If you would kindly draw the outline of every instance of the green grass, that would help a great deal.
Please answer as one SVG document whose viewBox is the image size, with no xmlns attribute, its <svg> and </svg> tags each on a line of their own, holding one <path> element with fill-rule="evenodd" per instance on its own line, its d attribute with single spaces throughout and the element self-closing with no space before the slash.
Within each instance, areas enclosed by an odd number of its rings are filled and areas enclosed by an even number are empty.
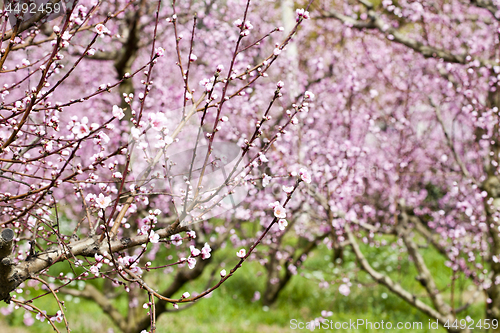
<svg viewBox="0 0 500 333">
<path fill-rule="evenodd" d="M 306 262 L 306 270 L 299 270 L 299 275 L 295 276 L 281 293 L 277 302 L 269 308 L 263 307 L 261 302 L 251 302 L 255 291 L 263 293 L 265 282 L 265 271 L 257 262 L 247 263 L 230 279 L 207 298 L 200 300 L 193 306 L 181 311 L 163 314 L 157 321 L 157 332 L 263 332 L 293 332 L 302 330 L 292 330 L 290 321 L 294 319 L 304 323 L 321 316 L 321 310 L 328 310 L 334 313 L 329 319 L 340 323 L 361 319 L 374 323 L 391 322 L 394 327 L 398 322 L 406 323 L 419 322 L 423 323 L 423 330 L 403 329 L 361 329 L 333 330 L 343 332 L 446 332 L 441 328 L 434 330 L 428 328 L 429 318 L 389 292 L 385 287 L 375 285 L 363 271 L 353 272 L 354 256 L 349 250 L 345 254 L 345 264 L 340 267 L 333 264 L 330 259 L 331 252 L 322 245 Z M 388 246 L 376 248 L 363 245 L 362 248 L 369 260 L 377 270 L 384 272 L 417 296 L 424 296 L 424 289 L 415 280 L 416 273 L 406 253 L 400 253 Z M 60 295 L 66 302 L 66 311 L 72 332 L 105 332 L 110 328 L 118 331 L 104 313 L 92 302 Z M 451 270 L 444 266 L 444 259 L 430 249 L 423 249 L 422 252 L 439 288 L 444 290 L 444 297 L 449 299 L 449 286 Z M 329 280 L 341 276 L 349 276 L 353 284 L 350 295 L 346 297 L 338 293 L 338 283 L 327 288 L 320 288 L 318 284 L 322 277 Z M 204 290 L 212 267 L 208 267 L 201 278 L 184 286 L 177 297 L 185 291 L 200 292 Z M 227 248 L 214 254 L 214 265 L 222 258 L 234 258 L 225 264 L 229 270 L 236 262 L 235 249 Z M 22 329 L 24 310 L 16 310 L 13 314 L 3 318 L 4 324 Z M 485 305 L 479 302 L 460 314 L 461 319 L 468 315 L 475 320 L 482 319 Z M 36 300 L 35 304 L 53 314 L 57 311 L 56 302 L 49 297 Z M 25 327 L 19 332 L 54 332 L 49 324 L 36 321 L 32 327 Z M 119 297 L 117 306 L 125 315 L 126 297 Z M 163 285 L 168 285 L 170 276 L 159 275 Z M 358 288 L 357 282 L 369 285 Z M 469 283 L 462 283 L 464 289 L 468 288 Z M 62 325 L 57 324 L 61 331 L 66 331 Z M 62 269 L 56 266 L 52 270 Z M 457 281 L 457 288 L 462 282 Z M 425 297 L 422 301 L 429 302 Z"/>
</svg>

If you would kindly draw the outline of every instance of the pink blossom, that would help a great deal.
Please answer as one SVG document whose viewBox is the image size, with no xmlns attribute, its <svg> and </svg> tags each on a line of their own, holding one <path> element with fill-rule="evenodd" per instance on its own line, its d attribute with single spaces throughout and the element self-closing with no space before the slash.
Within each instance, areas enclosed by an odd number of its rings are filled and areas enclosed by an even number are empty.
<svg viewBox="0 0 500 333">
<path fill-rule="evenodd" d="M 279 205 L 280 205 L 280 202 L 279 201 L 275 201 L 275 202 L 269 204 L 268 206 L 272 208 L 274 208 Z"/>
<path fill-rule="evenodd" d="M 347 296 L 350 294 L 350 289 L 348 285 L 346 284 L 341 284 L 339 287 L 339 291 L 342 295 Z"/>
<path fill-rule="evenodd" d="M 162 57 L 164 55 L 165 51 L 162 47 L 159 47 L 155 49 L 155 53 L 158 57 Z"/>
<path fill-rule="evenodd" d="M 306 183 L 311 183 L 311 177 L 309 173 L 306 168 L 301 168 L 299 171 L 300 178 Z"/>
<path fill-rule="evenodd" d="M 100 274 L 99 270 L 102 265 L 101 263 L 94 265 L 89 268 L 90 272 L 96 276 L 96 277 L 100 275 Z"/>
<path fill-rule="evenodd" d="M 149 234 L 149 229 L 150 231 L 151 227 L 149 224 L 145 224 L 141 226 L 140 230 L 140 234 L 146 235 L 144 234 Z"/>
<path fill-rule="evenodd" d="M 143 135 L 143 131 L 140 129 L 136 127 L 132 127 L 131 130 L 132 139 L 137 140 Z"/>
<path fill-rule="evenodd" d="M 321 311 L 321 316 L 325 318 L 328 317 L 332 316 L 333 314 L 333 312 L 332 311 L 328 311 L 325 310 Z"/>
<path fill-rule="evenodd" d="M 109 143 L 110 139 L 108 135 L 102 131 L 98 133 L 98 136 L 99 140 L 105 144 Z"/>
<path fill-rule="evenodd" d="M 306 91 L 304 94 L 304 99 L 309 100 L 314 100 L 315 95 L 311 92 L 310 91 Z"/>
<path fill-rule="evenodd" d="M 255 291 L 253 298 L 251 300 L 252 302 L 256 302 L 256 301 L 260 300 L 261 296 L 261 295 L 259 291 Z"/>
<path fill-rule="evenodd" d="M 189 269 L 193 269 L 195 267 L 196 263 L 196 259 L 191 257 L 187 259 L 187 261 Z"/>
<path fill-rule="evenodd" d="M 14 309 L 13 303 L 12 303 L 10 304 L 9 305 L 9 306 L 0 308 L 0 313 L 4 315 L 5 316 L 6 316 L 12 313 Z M 11 304 L 13 306 L 10 306 Z"/>
<path fill-rule="evenodd" d="M 184 292 L 182 295 L 183 298 L 189 298 L 190 297 L 190 293 L 188 292 Z"/>
<path fill-rule="evenodd" d="M 286 211 L 284 207 L 280 205 L 276 205 L 274 208 L 274 216 L 278 218 L 282 219 L 286 218 Z"/>
<path fill-rule="evenodd" d="M 56 316 L 50 318 L 51 321 L 58 321 L 56 322 L 61 323 L 63 319 L 63 316 L 61 311 L 59 311 L 61 310 L 57 311 Z"/>
<path fill-rule="evenodd" d="M 158 243 L 159 241 L 160 236 L 152 230 L 151 231 L 149 235 L 149 239 L 151 243 Z"/>
<path fill-rule="evenodd" d="M 46 315 L 46 311 L 44 310 L 43 309 L 41 314 L 40 312 L 36 314 L 35 318 L 40 321 L 43 322 L 44 322 L 44 321 L 46 318 L 47 317 L 43 315 Z"/>
<path fill-rule="evenodd" d="M 171 240 L 172 244 L 176 246 L 180 246 L 182 243 L 182 239 L 181 235 L 177 234 L 171 236 Z"/>
<path fill-rule="evenodd" d="M 285 230 L 285 229 L 288 224 L 289 223 L 285 220 L 287 219 L 279 219 L 278 223 L 279 229 L 280 230 Z"/>
<path fill-rule="evenodd" d="M 30 227 L 34 227 L 36 224 L 36 218 L 32 216 L 29 216 L 27 222 Z"/>
<path fill-rule="evenodd" d="M 109 33 L 109 30 L 102 24 L 97 24 L 95 27 L 97 33 L 101 36 L 104 34 L 105 34 Z"/>
<path fill-rule="evenodd" d="M 244 24 L 244 28 L 248 30 L 252 30 L 253 29 L 253 25 L 251 24 L 249 20 L 246 20 Z"/>
<path fill-rule="evenodd" d="M 72 131 L 76 136 L 79 139 L 83 138 L 89 135 L 90 133 L 90 131 L 88 127 L 85 123 L 76 123 L 72 130 Z"/>
<path fill-rule="evenodd" d="M 170 145 L 174 141 L 172 137 L 168 136 L 165 136 L 164 139 L 164 141 L 166 145 Z"/>
<path fill-rule="evenodd" d="M 211 253 L 210 253 L 212 250 L 209 244 L 207 243 L 205 243 L 204 246 L 201 251 L 202 257 L 202 259 L 207 259 L 211 257 Z"/>
<path fill-rule="evenodd" d="M 244 258 L 246 255 L 246 251 L 245 249 L 241 249 L 237 252 L 237 256 L 240 258 Z"/>
<path fill-rule="evenodd" d="M 207 92 L 211 90 L 213 86 L 213 79 L 212 79 L 205 78 L 200 81 L 199 80 L 199 85 L 205 88 L 205 92 L 206 90 Z"/>
<path fill-rule="evenodd" d="M 67 31 L 65 31 L 62 36 L 61 38 L 64 40 L 66 40 L 66 41 L 70 39 L 72 35 Z"/>
<path fill-rule="evenodd" d="M 100 192 L 99 197 L 98 196 L 95 200 L 98 206 L 102 209 L 104 209 L 108 207 L 111 202 L 111 198 L 109 196 L 105 196 L 101 193 Z"/>
<path fill-rule="evenodd" d="M 220 271 L 220 275 L 222 278 L 226 276 L 226 270 L 224 269 Z"/>
<path fill-rule="evenodd" d="M 263 174 L 262 186 L 265 187 L 269 184 L 272 179 L 272 177 L 266 174 Z"/>
<path fill-rule="evenodd" d="M 93 202 L 97 199 L 97 196 L 96 195 L 92 193 L 88 193 L 85 198 L 86 201 Z"/>
<path fill-rule="evenodd" d="M 149 113 L 148 116 L 149 121 L 152 128 L 157 131 L 161 131 L 165 128 L 167 121 L 164 114 L 160 112 L 156 113 Z"/>
<path fill-rule="evenodd" d="M 201 251 L 193 246 L 192 244 L 190 247 L 190 251 L 192 256 L 195 257 L 200 255 Z"/>
<path fill-rule="evenodd" d="M 33 318 L 31 313 L 29 312 L 25 312 L 23 322 L 26 326 L 31 326 L 35 323 L 35 319 Z"/>
<path fill-rule="evenodd" d="M 117 105 L 113 105 L 112 113 L 114 117 L 118 118 L 120 121 L 125 115 L 125 114 L 122 108 L 118 107 Z"/>
<path fill-rule="evenodd" d="M 296 19 L 298 22 L 301 18 L 305 19 L 309 19 L 310 18 L 309 13 L 310 12 L 306 11 L 302 8 L 298 9 L 296 9 L 296 13 L 297 17 Z"/>
</svg>

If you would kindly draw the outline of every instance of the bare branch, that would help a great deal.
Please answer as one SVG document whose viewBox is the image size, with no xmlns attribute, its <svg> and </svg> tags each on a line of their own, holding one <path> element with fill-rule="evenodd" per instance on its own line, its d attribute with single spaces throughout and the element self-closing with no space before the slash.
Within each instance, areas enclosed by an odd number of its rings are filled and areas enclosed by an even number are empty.
<svg viewBox="0 0 500 333">
<path fill-rule="evenodd" d="M 350 229 L 350 227 L 347 223 L 344 228 L 350 242 L 350 244 L 358 261 L 362 269 L 366 271 L 374 280 L 388 288 L 392 292 L 410 304 L 429 316 L 438 320 L 442 324 L 443 324 L 452 317 L 445 316 L 417 298 L 417 297 L 406 290 L 399 284 L 393 281 L 390 277 L 379 272 L 372 268 L 361 251 L 355 237 Z"/>
<path fill-rule="evenodd" d="M 403 212 L 402 215 L 403 222 L 398 227 L 398 233 L 401 235 L 410 255 L 419 274 L 417 279 L 426 290 L 436 309 L 444 316 L 448 317 L 452 315 L 450 306 L 445 303 L 439 290 L 436 285 L 433 277 L 426 265 L 422 255 L 420 253 L 417 246 L 409 234 L 410 230 L 407 229 L 408 225 L 408 218 L 407 214 Z"/>
<path fill-rule="evenodd" d="M 409 217 L 409 218 L 413 224 L 414 222 L 417 231 L 423 235 L 427 241 L 429 241 L 432 245 L 435 248 L 443 255 L 447 257 L 447 252 L 444 246 L 438 243 L 438 242 L 433 235 L 424 225 L 421 220 L 417 217 Z"/>
</svg>

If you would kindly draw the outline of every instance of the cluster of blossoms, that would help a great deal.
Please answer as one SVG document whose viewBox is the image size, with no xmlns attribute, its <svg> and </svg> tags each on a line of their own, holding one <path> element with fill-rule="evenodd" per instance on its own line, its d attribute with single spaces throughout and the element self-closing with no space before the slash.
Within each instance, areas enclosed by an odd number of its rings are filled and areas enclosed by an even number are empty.
<svg viewBox="0 0 500 333">
<path fill-rule="evenodd" d="M 208 243 L 205 243 L 201 250 L 196 248 L 194 245 L 190 245 L 190 256 L 187 258 L 184 257 L 180 258 L 180 262 L 187 262 L 189 268 L 192 269 L 196 266 L 196 259 L 194 258 L 201 256 L 202 260 L 205 260 L 211 257 L 212 249 Z M 180 234 L 176 234 L 171 236 L 171 243 L 177 247 L 182 245 L 183 239 Z M 191 239 L 196 238 L 196 233 L 193 231 L 188 231 L 187 236 Z"/>
<path fill-rule="evenodd" d="M 305 39 L 288 40 L 275 23 L 285 24 L 288 32 L 311 14 L 304 9 L 290 9 L 291 22 L 276 22 L 280 15 L 265 4 L 246 14 L 220 6 L 216 11 L 201 0 L 182 4 L 177 11 L 161 6 L 157 17 L 170 17 L 166 23 L 127 15 L 135 3 L 109 16 L 115 5 L 91 0 L 73 9 L 69 20 L 45 30 L 47 42 L 39 40 L 39 28 L 25 30 L 13 40 L 13 51 L 2 51 L 2 74 L 9 83 L 0 88 L 3 116 L 0 130 L 2 175 L 10 178 L 0 196 L 4 221 L 15 229 L 19 263 L 28 251 L 23 242 L 33 235 L 64 249 L 74 239 L 54 232 L 54 221 L 65 220 L 82 241 L 107 236 L 120 251 L 95 256 L 95 263 L 84 263 L 89 272 L 102 278 L 125 269 L 139 275 L 154 271 L 150 266 L 177 253 L 180 260 L 164 269 L 170 274 L 176 264 L 194 269 L 197 258 L 207 259 L 214 255 L 209 244 L 233 244 L 239 258 L 257 259 L 269 273 L 269 286 L 281 286 L 280 269 L 295 276 L 311 253 L 300 254 L 310 248 L 335 252 L 341 261 L 343 248 L 362 242 L 373 248 L 393 247 L 402 252 L 411 250 L 411 236 L 399 235 L 397 227 L 411 220 L 405 227 L 424 226 L 411 232 L 429 232 L 422 239 L 437 240 L 445 246 L 446 265 L 488 293 L 487 306 L 500 308 L 497 288 L 500 277 L 497 267 L 499 250 L 489 238 L 495 236 L 500 216 L 495 206 L 499 195 L 492 184 L 500 171 L 496 150 L 498 120 L 497 91 L 500 64 L 493 55 L 498 48 L 498 36 L 486 33 L 499 31 L 497 20 L 486 19 L 491 9 L 457 1 L 437 6 L 432 3 L 384 1 L 380 7 L 342 2 L 325 3 L 322 11 L 340 21 L 304 29 Z M 195 145 L 214 148 L 221 140 L 236 144 L 251 162 L 224 185 L 246 188 L 249 194 L 234 213 L 221 200 L 212 206 L 195 196 L 204 189 L 211 195 L 224 197 L 216 186 L 197 185 L 193 178 L 216 164 L 200 164 L 180 171 L 181 157 L 166 149 L 187 150 L 191 139 L 200 136 Z M 189 215 L 189 202 L 221 219 L 199 218 L 202 246 L 184 240 L 197 238 L 193 231 L 175 230 L 174 213 Z M 154 149 L 166 151 L 158 163 L 162 172 L 142 177 L 138 163 L 155 161 Z M 175 177 L 182 178 L 184 209 L 171 201 Z M 272 246 L 277 237 L 300 237 L 307 247 L 291 249 L 285 243 Z M 255 236 L 244 233 L 241 224 L 260 220 L 262 229 Z M 195 26 L 182 25 L 188 9 L 201 14 Z M 355 293 L 349 279 L 344 277 L 337 291 L 346 296 Z M 251 256 L 249 245 L 262 240 L 263 251 Z M 177 79 L 162 66 L 169 63 L 180 67 Z M 132 34 L 168 30 L 172 33 L 147 37 Z M 294 47 L 306 45 L 319 53 L 294 52 Z M 472 26 L 460 24 L 454 16 L 474 19 Z M 147 53 L 140 48 L 149 40 L 161 42 L 162 47 L 148 45 Z M 24 90 L 24 83 L 41 77 L 39 84 Z M 181 132 L 194 123 L 200 134 Z M 255 45 L 244 37 L 250 34 L 261 37 Z M 323 288 L 340 283 L 336 275 L 333 282 L 321 281 Z M 178 107 L 179 122 L 166 112 Z M 271 302 L 270 292 L 261 292 L 263 302 Z M 138 265 L 145 256 L 150 261 L 143 270 Z M 126 248 L 128 238 L 142 246 Z M 273 229 L 265 214 L 273 215 Z M 274 98 L 268 110 L 266 96 Z M 282 64 L 273 60 L 286 54 Z M 342 48 L 334 46 L 342 35 Z M 40 51 L 25 52 L 31 45 Z M 135 304 L 134 295 L 129 295 L 129 304 Z M 270 47 L 254 47 L 268 41 Z M 96 28 L 80 31 L 77 26 Z M 193 81 L 202 86 L 194 91 Z M 295 187 L 287 182 L 295 177 Z M 359 256 L 355 264 L 365 263 Z M 183 301 L 192 296 L 184 292 Z M 268 76 L 274 80 L 256 80 Z"/>
<path fill-rule="evenodd" d="M 251 30 L 253 29 L 253 25 L 251 24 L 249 20 L 245 20 L 244 22 L 240 19 L 236 19 L 238 20 L 234 21 L 234 25 L 241 29 L 241 36 L 248 36 Z"/>
<path fill-rule="evenodd" d="M 296 9 L 296 18 L 297 22 L 302 19 L 304 19 L 306 20 L 310 18 L 310 16 L 309 12 L 302 8 L 298 9 Z"/>
<path fill-rule="evenodd" d="M 143 270 L 138 266 L 138 258 L 135 256 L 127 256 L 121 257 L 121 256 L 116 259 L 118 266 L 118 270 L 128 269 L 131 272 L 140 276 L 143 274 Z M 89 270 L 94 276 L 99 277 L 101 268 L 105 265 L 113 266 L 113 262 L 108 258 L 109 254 L 106 252 L 102 254 L 104 255 L 94 254 L 95 261 L 94 265 L 90 266 Z"/>
<path fill-rule="evenodd" d="M 186 259 L 187 258 L 181 258 L 181 261 L 187 261 L 189 269 L 193 269 L 196 265 L 196 261 L 195 257 L 202 256 L 200 257 L 204 260 L 210 258 L 212 249 L 208 243 L 205 243 L 201 251 L 193 246 L 191 244 L 190 249 L 191 256 Z"/>
<path fill-rule="evenodd" d="M 321 231 L 328 247 L 334 242 L 332 235 L 344 237 L 341 226 L 332 231 L 333 225 L 305 228 L 294 213 L 305 196 L 301 189 L 320 179 L 339 179 L 334 198 L 327 198 L 326 202 L 338 204 L 337 211 L 348 209 L 349 222 L 361 217 L 352 201 L 339 199 L 352 195 L 347 188 L 359 180 L 348 168 L 351 160 L 366 157 L 355 151 L 356 141 L 337 154 L 336 147 L 321 148 L 321 138 L 328 136 L 329 129 L 315 131 L 314 124 L 326 125 L 322 113 L 329 101 L 316 108 L 313 103 L 315 95 L 308 90 L 298 99 L 300 89 L 287 82 L 315 82 L 318 78 L 306 78 L 309 68 L 322 75 L 321 59 L 307 60 L 308 71 L 294 71 L 284 67 L 270 68 L 276 58 L 285 54 L 291 40 L 276 27 L 272 12 L 249 11 L 243 19 L 233 10 L 228 11 L 206 10 L 204 1 L 188 4 L 201 14 L 194 29 L 183 26 L 172 8 L 159 7 L 158 17 L 170 17 L 167 24 L 127 15 L 135 3 L 111 15 L 107 13 L 118 9 L 105 2 L 89 1 L 74 8 L 67 23 L 65 18 L 53 28 L 55 38 L 47 44 L 33 44 L 54 56 L 41 66 L 27 53 L 19 57 L 19 64 L 5 63 L 9 70 L 16 67 L 12 81 L 22 83 L 21 71 L 41 73 L 43 90 L 16 91 L 13 83 L 0 88 L 0 95 L 6 102 L 5 128 L 0 129 L 1 144 L 6 143 L 12 131 L 23 128 L 19 140 L 5 150 L 2 158 L 13 163 L 13 177 L 32 173 L 34 177 L 25 194 L 9 185 L 0 197 L 6 218 L 16 218 L 16 236 L 22 240 L 24 229 L 63 249 L 75 239 L 53 233 L 52 223 L 61 213 L 82 242 L 99 239 L 98 249 L 108 240 L 119 249 L 114 253 L 95 254 L 95 262 L 77 263 L 87 268 L 79 279 L 116 276 L 116 280 L 132 289 L 138 286 L 121 279 L 126 270 L 140 276 L 165 268 L 165 273 L 171 273 L 176 265 L 194 268 L 198 257 L 207 259 L 214 255 L 209 244 L 232 244 L 239 249 L 237 257 L 253 260 L 253 235 L 242 235 L 238 224 L 260 219 L 267 236 L 261 231 L 263 247 L 270 245 L 277 235 L 286 237 L 294 233 L 306 240 L 313 240 Z M 258 200 L 249 195 L 232 216 L 221 200 L 213 205 L 197 202 L 196 194 L 203 189 L 180 167 L 182 158 L 172 152 L 186 148 L 192 135 L 180 131 L 194 124 L 200 129 L 197 145 L 211 147 L 224 140 L 243 148 L 244 158 L 253 159 L 242 173 L 238 169 L 226 185 L 248 189 Z M 185 202 L 198 204 L 204 210 L 212 210 L 220 219 L 199 218 L 200 231 L 208 242 L 201 246 L 188 241 L 196 238 L 194 231 L 185 231 L 169 218 L 184 211 L 171 202 L 174 179 L 183 177 Z M 294 252 L 280 248 L 274 255 L 294 276 L 306 257 L 294 262 Z M 171 149 L 158 163 L 164 173 L 143 173 L 138 165 L 156 160 L 152 149 L 164 150 Z M 151 39 L 162 43 L 166 48 L 153 46 L 145 52 L 139 48 L 149 39 L 135 33 L 156 31 Z M 149 309 L 154 304 L 137 300 L 137 293 L 129 293 L 130 310 L 142 303 Z M 263 221 L 269 201 L 276 226 L 272 229 Z M 167 63 L 176 63 L 180 70 L 178 79 L 163 67 Z M 299 8 L 296 12 L 297 23 L 310 18 L 309 12 Z M 165 109 L 174 104 L 181 121 L 175 122 Z M 243 38 L 251 33 L 263 38 L 253 45 Z M 333 86 L 334 101 L 349 98 Z M 197 175 L 213 165 L 192 167 L 192 173 Z M 180 259 L 173 263 L 155 265 L 165 258 L 170 261 L 176 253 Z M 287 31 L 293 31 L 294 11 L 292 7 L 290 14 L 292 27 L 286 21 Z M 267 111 L 263 102 L 266 95 L 274 99 Z M 288 175 L 298 178 L 294 187 L 286 183 Z M 20 53 L 31 44 L 29 39 L 23 39 L 28 44 L 15 46 Z M 269 75 L 277 80 L 260 83 L 257 79 Z M 331 155 L 328 163 L 317 159 L 325 152 Z M 27 125 L 20 124 L 24 111 L 29 116 Z M 192 89 L 191 82 L 200 82 L 199 92 Z M 23 211 L 22 200 L 34 206 Z M 173 29 L 173 34 L 155 34 L 166 29 Z M 38 162 L 34 156 L 39 146 L 42 152 Z M 242 41 L 237 50 L 232 52 L 235 41 Z M 206 27 L 223 27 L 228 22 L 229 29 L 211 29 Z M 305 139 L 297 144 L 298 130 Z M 59 132 L 59 122 L 69 124 Z M 268 40 L 271 47 L 257 47 Z M 79 31 L 79 25 L 95 29 Z M 150 260 L 144 268 L 141 263 L 144 258 Z M 221 270 L 221 278 L 227 278 L 226 270 Z M 182 301 L 192 296 L 185 291 Z M 181 6 L 183 19 L 187 3 Z M 36 148 L 22 151 L 33 143 Z M 278 162 L 278 156 L 290 157 Z M 45 207 L 39 214 L 36 206 Z M 328 171 L 322 165 L 333 165 Z M 357 91 L 354 86 L 344 91 Z M 261 177 L 262 183 L 251 180 Z M 284 191 L 288 201 L 281 199 Z M 62 314 L 58 313 L 56 321 L 60 321 Z M 240 29 L 230 28 L 230 22 Z M 26 111 L 32 105 L 35 112 Z M 360 131 L 354 128 L 353 137 Z M 280 99 L 281 107 L 274 102 Z"/>
</svg>

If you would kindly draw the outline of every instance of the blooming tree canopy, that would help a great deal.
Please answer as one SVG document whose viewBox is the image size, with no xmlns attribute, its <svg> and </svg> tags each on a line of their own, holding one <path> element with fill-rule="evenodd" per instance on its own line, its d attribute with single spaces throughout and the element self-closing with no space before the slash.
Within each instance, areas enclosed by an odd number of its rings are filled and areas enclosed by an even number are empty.
<svg viewBox="0 0 500 333">
<path fill-rule="evenodd" d="M 340 273 L 319 283 L 348 298 L 361 272 L 452 332 L 468 330 L 451 324 L 481 296 L 485 294 L 485 319 L 498 322 L 500 315 L 500 212 L 498 84 L 500 77 L 499 33 L 500 4 L 493 0 L 369 1 L 271 1 L 255 4 L 250 1 L 118 1 L 114 3 L 90 1 L 66 2 L 62 14 L 51 17 L 46 9 L 29 18 L 12 18 L 4 7 L 0 56 L 0 153 L 2 249 L 0 298 L 54 324 L 66 320 L 63 308 L 51 315 L 33 305 L 25 294 L 11 295 L 15 289 L 41 286 L 59 301 L 56 291 L 94 300 L 124 333 L 154 328 L 156 316 L 212 293 L 247 260 L 259 261 L 267 272 L 262 302 L 271 305 L 294 276 L 307 270 L 306 259 L 327 247 Z M 239 264 L 219 271 L 221 279 L 199 294 L 182 290 L 185 283 L 199 277 L 219 250 L 230 243 Z M 366 255 L 369 247 L 396 254 L 379 260 L 385 265 L 390 260 L 416 271 L 415 284 L 426 296 L 418 296 Z M 104 295 L 115 289 L 128 294 L 128 316 L 126 320 Z M 156 272 L 173 275 L 173 283 L 159 292 L 145 280 Z M 430 270 L 422 249 L 430 248 L 443 258 L 444 266 L 437 272 Z M 475 287 L 472 296 L 461 304 L 455 283 L 462 278 Z M 87 283 L 82 291 L 71 284 L 95 279 L 107 280 L 102 290 Z M 72 274 L 53 274 L 63 264 L 71 269 Z M 249 234 L 244 224 L 257 224 L 257 232 Z M 333 309 L 325 309 L 318 321 L 332 315 Z M 441 287 L 438 278 L 446 274 L 447 284 Z M 342 264 L 349 260 L 355 263 L 354 268 Z M 165 259 L 157 254 L 169 251 Z"/>
</svg>

